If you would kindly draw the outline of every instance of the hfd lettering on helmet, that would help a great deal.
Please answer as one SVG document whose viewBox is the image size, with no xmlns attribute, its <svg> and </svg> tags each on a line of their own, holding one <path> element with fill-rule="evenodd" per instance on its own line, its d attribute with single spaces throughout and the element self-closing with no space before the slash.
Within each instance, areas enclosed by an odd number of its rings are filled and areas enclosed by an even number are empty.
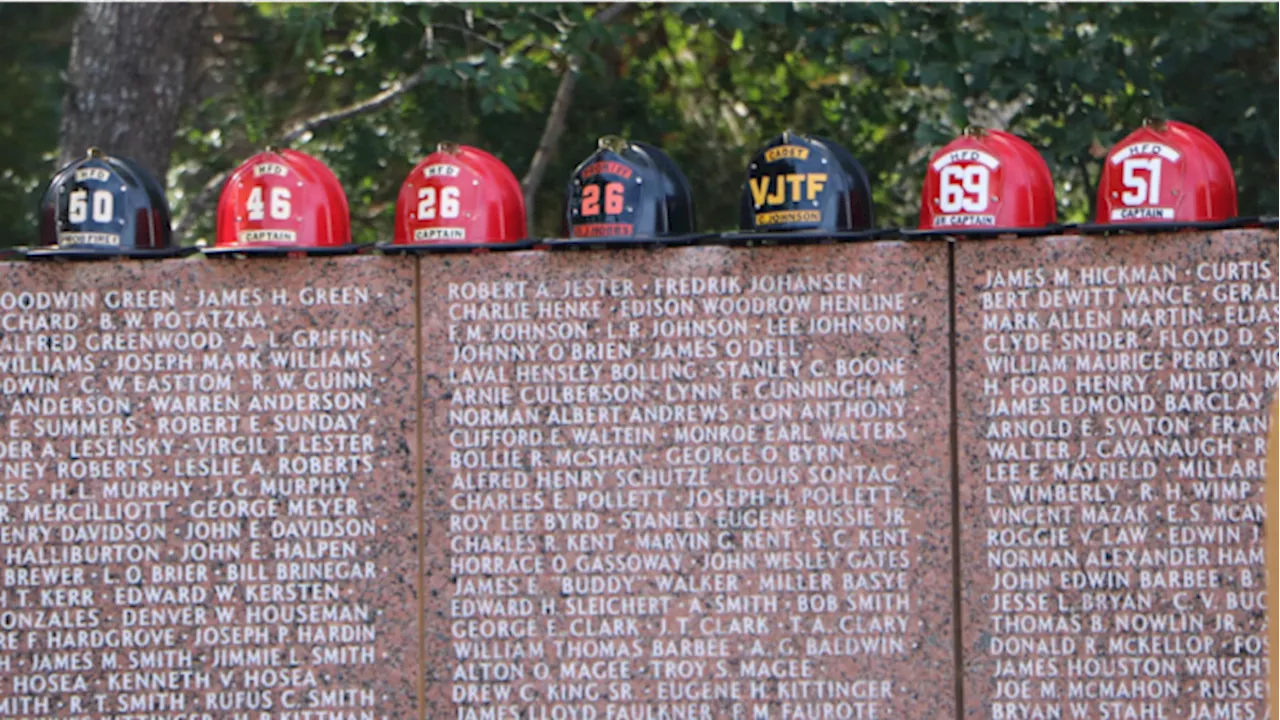
<svg viewBox="0 0 1280 720">
<path fill-rule="evenodd" d="M 764 206 L 777 206 L 787 202 L 796 203 L 806 200 L 815 201 L 823 189 L 828 178 L 827 173 L 787 173 L 778 175 L 750 178 L 750 184 L 753 201 L 756 208 Z"/>
</svg>

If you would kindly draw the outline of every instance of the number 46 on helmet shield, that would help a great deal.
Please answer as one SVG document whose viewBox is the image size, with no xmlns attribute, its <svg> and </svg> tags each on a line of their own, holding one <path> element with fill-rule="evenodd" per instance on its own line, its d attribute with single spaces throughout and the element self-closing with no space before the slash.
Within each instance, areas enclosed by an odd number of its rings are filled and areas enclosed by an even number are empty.
<svg viewBox="0 0 1280 720">
<path fill-rule="evenodd" d="M 226 181 L 219 203 L 215 247 L 203 250 L 208 255 L 342 254 L 357 251 L 360 247 L 352 244 L 349 211 L 345 193 L 333 172 L 318 159 L 295 150 L 269 148 L 245 161 Z"/>
</svg>

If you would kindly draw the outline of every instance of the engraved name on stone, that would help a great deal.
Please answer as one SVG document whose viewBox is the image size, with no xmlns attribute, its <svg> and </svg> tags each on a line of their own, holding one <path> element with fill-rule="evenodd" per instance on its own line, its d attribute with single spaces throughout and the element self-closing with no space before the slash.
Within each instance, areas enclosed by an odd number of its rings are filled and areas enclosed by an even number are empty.
<svg viewBox="0 0 1280 720">
<path fill-rule="evenodd" d="M 385 646 L 380 609 L 362 599 L 359 590 L 385 573 L 371 558 L 383 530 L 361 495 L 374 470 L 380 379 L 374 369 L 380 337 L 358 321 L 372 301 L 369 288 L 332 281 L 301 287 L 192 283 L 175 289 L 158 273 L 138 273 L 130 283 L 109 272 L 84 271 L 82 289 L 0 290 L 0 686 L 0 717 L 233 718 L 371 717 L 381 702 L 369 684 L 335 682 L 335 674 L 350 667 L 377 664 Z M 315 312 L 334 316 L 339 321 L 319 327 L 304 320 Z M 45 272 L 46 287 L 58 287 L 56 269 Z M 9 267 L 11 279 L 25 270 Z"/>
<path fill-rule="evenodd" d="M 1033 248 L 977 260 L 958 252 L 971 268 L 968 302 L 962 301 L 975 363 L 960 382 L 973 415 L 968 538 L 983 571 L 968 597 L 985 619 L 974 629 L 986 636 L 969 651 L 982 655 L 982 673 L 970 678 L 995 718 L 1263 718 L 1269 661 L 1263 647 L 1262 483 L 1269 401 L 1275 394 L 1277 356 L 1274 236 L 1269 250 L 1251 235 L 1224 239 L 1228 252 L 1200 250 L 1201 238 L 1120 239 L 1072 249 L 1057 264 L 1039 261 Z"/>
<path fill-rule="evenodd" d="M 444 365 L 435 411 L 441 448 L 430 471 L 446 497 L 448 666 L 437 675 L 450 714 L 460 720 L 488 718 L 652 720 L 663 718 L 909 718 L 900 703 L 918 690 L 892 667 L 911 663 L 927 633 L 920 609 L 922 542 L 947 544 L 925 525 L 911 492 L 925 482 L 947 483 L 911 460 L 911 447 L 933 433 L 914 419 L 923 396 L 920 365 L 906 336 L 921 330 L 920 293 L 865 272 L 801 260 L 801 270 L 774 273 L 747 267 L 697 273 L 665 271 L 659 262 L 608 270 L 485 273 L 479 262 L 446 282 L 425 340 Z"/>
</svg>

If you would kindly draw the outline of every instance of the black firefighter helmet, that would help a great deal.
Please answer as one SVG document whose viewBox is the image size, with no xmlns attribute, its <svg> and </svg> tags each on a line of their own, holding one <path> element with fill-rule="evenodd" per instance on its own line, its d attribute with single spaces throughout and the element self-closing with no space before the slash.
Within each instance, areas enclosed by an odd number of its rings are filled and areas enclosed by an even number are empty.
<svg viewBox="0 0 1280 720">
<path fill-rule="evenodd" d="M 598 149 L 576 168 L 570 180 L 565 218 L 569 237 L 573 239 L 596 238 L 601 239 L 616 238 L 641 239 L 680 236 L 696 233 L 695 210 L 690 182 L 665 151 L 649 144 L 607 135 L 599 140 Z"/>
<path fill-rule="evenodd" d="M 165 255 L 174 251 L 170 222 L 170 210 L 163 190 L 158 181 L 140 165 L 126 158 L 110 156 L 92 147 L 85 156 L 70 163 L 55 174 L 42 198 L 40 248 L 32 251 L 28 255 L 75 255 L 134 256 Z"/>
<path fill-rule="evenodd" d="M 770 232 L 816 232 L 831 233 L 854 232 L 870 229 L 874 224 L 874 213 L 869 178 L 864 168 L 845 148 L 825 138 L 786 131 L 763 146 L 750 161 L 740 207 L 740 228 L 745 231 Z"/>
</svg>

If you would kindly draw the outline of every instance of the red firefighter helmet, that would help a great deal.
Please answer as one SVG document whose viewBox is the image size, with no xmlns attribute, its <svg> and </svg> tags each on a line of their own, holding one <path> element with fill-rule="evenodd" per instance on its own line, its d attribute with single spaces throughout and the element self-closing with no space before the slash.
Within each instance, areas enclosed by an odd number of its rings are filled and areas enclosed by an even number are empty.
<svg viewBox="0 0 1280 720">
<path fill-rule="evenodd" d="M 526 217 L 523 193 L 512 171 L 495 156 L 472 146 L 443 143 L 412 170 L 402 185 L 397 201 L 394 246 L 473 246 L 510 244 L 526 238 Z"/>
<path fill-rule="evenodd" d="M 1227 156 L 1213 139 L 1198 129 L 1184 123 L 1173 121 L 1147 121 L 1138 129 L 1112 147 L 1107 156 L 1099 184 L 1097 200 L 1097 223 L 1105 224 L 1215 223 L 1233 218 L 1238 214 L 1235 178 Z"/>
<path fill-rule="evenodd" d="M 339 236 L 351 238 L 349 205 L 345 192 L 336 174 L 320 160 L 310 155 L 288 148 L 278 150 L 284 157 L 311 165 L 323 180 L 331 201 L 339 209 L 335 216 Z"/>
<path fill-rule="evenodd" d="M 1044 228 L 1057 222 L 1056 198 L 1052 178 L 1044 159 L 1028 142 L 1008 132 L 975 128 L 969 130 L 933 155 L 928 166 L 921 199 L 920 228 L 925 231 L 942 231 L 967 234 Z"/>
<path fill-rule="evenodd" d="M 298 151 L 269 149 L 250 158 L 231 175 L 224 186 L 218 209 L 215 246 L 208 253 L 249 253 L 264 252 L 272 254 L 284 252 L 331 253 L 352 251 L 349 211 L 345 195 L 335 175 L 319 160 Z"/>
</svg>

